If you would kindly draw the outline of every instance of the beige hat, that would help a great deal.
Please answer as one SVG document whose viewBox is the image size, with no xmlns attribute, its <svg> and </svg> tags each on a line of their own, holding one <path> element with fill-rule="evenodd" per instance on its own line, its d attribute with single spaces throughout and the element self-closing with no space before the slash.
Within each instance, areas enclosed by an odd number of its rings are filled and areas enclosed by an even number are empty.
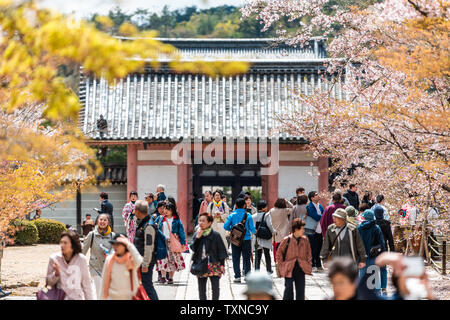
<svg viewBox="0 0 450 320">
<path fill-rule="evenodd" d="M 347 212 L 343 209 L 342 208 L 338 208 L 332 215 L 333 216 L 339 218 L 345 219 L 346 221 L 347 217 Z"/>
</svg>

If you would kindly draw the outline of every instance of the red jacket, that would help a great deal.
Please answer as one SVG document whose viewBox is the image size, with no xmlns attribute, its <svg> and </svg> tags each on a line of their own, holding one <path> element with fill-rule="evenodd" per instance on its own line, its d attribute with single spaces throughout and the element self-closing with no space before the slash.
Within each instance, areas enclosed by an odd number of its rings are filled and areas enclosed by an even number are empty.
<svg viewBox="0 0 450 320">
<path fill-rule="evenodd" d="M 345 210 L 346 206 L 340 203 L 337 203 L 337 202 L 332 205 L 328 206 L 325 210 L 320 221 L 323 239 L 325 236 L 326 231 L 328 227 L 328 226 L 334 223 L 332 215 L 339 208 L 341 208 Z"/>
<path fill-rule="evenodd" d="M 289 277 L 288 278 L 292 277 L 292 272 L 295 266 L 295 263 L 298 262 L 304 273 L 310 275 L 312 274 L 312 258 L 310 244 L 307 236 L 301 236 L 299 243 L 291 234 L 283 239 L 277 251 L 276 258 L 279 265 L 280 277 Z M 283 253 L 287 250 L 284 261 L 283 259 Z M 290 239 L 288 248 L 287 246 L 289 237 Z"/>
</svg>

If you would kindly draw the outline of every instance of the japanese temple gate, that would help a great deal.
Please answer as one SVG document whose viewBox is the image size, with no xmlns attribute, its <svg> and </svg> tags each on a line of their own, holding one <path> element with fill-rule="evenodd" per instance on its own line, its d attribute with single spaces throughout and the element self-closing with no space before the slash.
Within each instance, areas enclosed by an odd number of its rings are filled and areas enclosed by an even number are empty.
<svg viewBox="0 0 450 320">
<path fill-rule="evenodd" d="M 164 66 L 158 70 L 146 69 L 145 73 L 130 75 L 116 83 L 108 84 L 105 79 L 90 77 L 82 72 L 79 95 L 83 105 L 80 116 L 80 125 L 85 134 L 91 138 L 90 144 L 103 146 L 127 144 L 127 191 L 137 190 L 141 199 L 145 192 L 154 192 L 158 184 L 166 185 L 166 195 L 175 196 L 181 219 L 191 232 L 192 198 L 194 190 L 198 193 L 202 185 L 233 185 L 233 199 L 238 192 L 239 186 L 261 185 L 264 197 L 271 207 L 278 196 L 289 198 L 294 195 L 296 186 L 303 186 L 308 191 L 328 190 L 328 158 L 315 158 L 307 149 L 307 142 L 303 137 L 292 136 L 280 129 L 275 115 L 286 113 L 300 107 L 294 98 L 294 92 L 311 95 L 315 89 L 328 90 L 338 98 L 343 98 L 342 79 L 336 79 L 332 88 L 321 79 L 324 75 L 330 79 L 333 75 L 326 75 L 324 65 L 326 58 L 325 45 L 321 39 L 314 39 L 308 47 L 294 48 L 281 45 L 274 46 L 274 41 L 269 39 L 159 39 L 177 47 L 184 59 L 223 60 L 250 61 L 252 65 L 248 73 L 233 77 L 211 77 L 194 74 L 176 74 Z M 252 148 L 252 140 L 277 138 L 279 169 L 274 175 L 261 175 L 261 168 L 265 166 L 258 158 L 255 164 L 246 162 L 242 158 L 248 159 Z M 218 163 L 214 164 L 194 163 L 194 152 L 200 148 L 202 153 L 213 141 L 224 141 L 224 160 L 225 156 L 225 139 L 232 141 L 236 149 L 246 150 L 240 155 L 235 151 L 234 163 Z M 172 160 L 172 151 L 178 144 L 187 139 L 192 142 L 192 153 L 184 155 L 191 163 L 177 163 Z M 106 121 L 106 128 L 99 129 L 97 123 L 102 116 Z"/>
</svg>

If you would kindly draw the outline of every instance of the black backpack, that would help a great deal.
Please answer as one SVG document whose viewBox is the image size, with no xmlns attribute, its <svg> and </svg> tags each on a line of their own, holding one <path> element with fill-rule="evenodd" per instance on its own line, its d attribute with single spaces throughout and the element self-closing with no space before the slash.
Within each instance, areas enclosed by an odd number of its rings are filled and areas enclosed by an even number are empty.
<svg viewBox="0 0 450 320">
<path fill-rule="evenodd" d="M 261 238 L 262 239 L 267 240 L 272 238 L 272 233 L 268 227 L 266 222 L 265 220 L 265 216 L 267 212 L 265 212 L 260 223 L 259 221 L 257 224 L 256 232 L 255 234 L 257 238 Z"/>
<path fill-rule="evenodd" d="M 230 242 L 234 245 L 238 247 L 241 247 L 245 237 L 246 229 L 245 227 L 247 218 L 247 212 L 244 212 L 244 216 L 241 222 L 237 224 L 231 229 L 230 236 Z"/>
</svg>

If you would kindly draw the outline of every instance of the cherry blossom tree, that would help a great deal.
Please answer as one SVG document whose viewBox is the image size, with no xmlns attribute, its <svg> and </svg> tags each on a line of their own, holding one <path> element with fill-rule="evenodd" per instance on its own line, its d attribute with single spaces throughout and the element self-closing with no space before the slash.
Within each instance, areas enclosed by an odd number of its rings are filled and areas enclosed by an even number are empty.
<svg viewBox="0 0 450 320">
<path fill-rule="evenodd" d="M 241 10 L 244 16 L 256 15 L 261 22 L 264 31 L 284 17 L 299 24 L 296 32 L 289 32 L 282 28 L 277 31 L 281 41 L 293 46 L 303 46 L 314 36 L 320 35 L 326 38 L 329 59 L 326 64 L 327 73 L 332 76 L 331 80 L 323 76 L 322 82 L 329 84 L 328 89 L 318 90 L 312 95 L 295 94 L 299 106 L 292 113 L 276 115 L 281 125 L 293 134 L 306 136 L 316 156 L 327 156 L 333 159 L 332 171 L 340 171 L 334 183 L 338 188 L 342 182 L 355 182 L 363 189 L 384 194 L 390 208 L 396 212 L 403 203 L 413 202 L 421 212 L 420 219 L 427 217 L 429 207 L 436 207 L 442 215 L 433 224 L 447 235 L 449 228 L 449 165 L 448 160 L 450 147 L 449 80 L 449 22 L 450 6 L 446 0 L 400 0 L 364 1 L 357 7 L 358 1 L 297 0 L 252 0 Z M 331 93 L 340 78 L 345 80 L 343 87 L 345 94 L 343 99 L 338 99 Z M 331 6 L 331 2 L 340 4 Z"/>
</svg>

